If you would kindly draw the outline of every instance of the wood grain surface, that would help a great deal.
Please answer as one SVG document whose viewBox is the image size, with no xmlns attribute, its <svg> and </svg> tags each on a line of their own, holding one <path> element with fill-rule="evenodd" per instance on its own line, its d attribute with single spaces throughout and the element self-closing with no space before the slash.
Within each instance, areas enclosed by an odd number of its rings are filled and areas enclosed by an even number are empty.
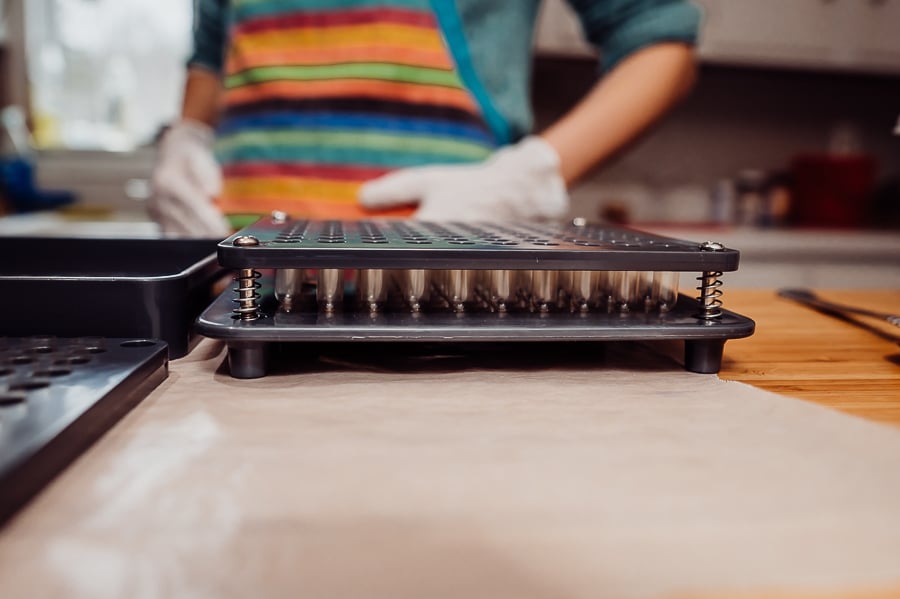
<svg viewBox="0 0 900 599">
<path fill-rule="evenodd" d="M 758 327 L 751 338 L 727 342 L 721 378 L 743 382 L 774 392 L 816 402 L 849 413 L 873 420 L 900 425 L 900 329 L 886 322 L 867 317 L 855 317 L 851 320 L 844 320 L 812 310 L 793 301 L 779 297 L 774 290 L 726 290 L 725 307 L 754 319 Z M 895 314 L 900 313 L 900 291 L 862 291 L 835 290 L 818 292 L 822 299 Z"/>
</svg>

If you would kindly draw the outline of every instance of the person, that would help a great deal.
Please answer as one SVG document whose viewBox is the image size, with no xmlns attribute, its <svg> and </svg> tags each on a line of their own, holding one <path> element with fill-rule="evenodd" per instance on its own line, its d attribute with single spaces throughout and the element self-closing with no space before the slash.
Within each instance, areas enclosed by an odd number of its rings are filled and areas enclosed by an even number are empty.
<svg viewBox="0 0 900 599">
<path fill-rule="evenodd" d="M 602 77 L 574 107 L 540 134 L 533 134 L 529 95 L 532 37 L 540 0 L 197 0 L 193 55 L 189 60 L 181 118 L 160 138 L 149 209 L 164 231 L 174 235 L 222 237 L 245 222 L 239 215 L 261 215 L 278 209 L 294 217 L 350 219 L 403 216 L 435 221 L 458 220 L 515 221 L 563 217 L 568 207 L 568 185 L 615 154 L 657 120 L 691 88 L 695 74 L 694 44 L 701 14 L 688 0 L 570 0 L 588 39 L 600 52 Z"/>
</svg>

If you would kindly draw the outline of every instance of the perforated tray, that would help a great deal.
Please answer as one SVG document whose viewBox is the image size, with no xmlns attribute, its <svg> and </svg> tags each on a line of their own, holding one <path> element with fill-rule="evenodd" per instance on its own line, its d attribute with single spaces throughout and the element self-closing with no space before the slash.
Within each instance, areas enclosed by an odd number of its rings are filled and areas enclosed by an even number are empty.
<svg viewBox="0 0 900 599">
<path fill-rule="evenodd" d="M 263 219 L 218 244 L 219 264 L 229 268 L 412 268 L 435 269 L 471 268 L 486 269 L 574 269 L 578 270 L 733 271 L 738 269 L 739 251 L 725 248 L 707 252 L 701 244 L 620 228 L 595 225 L 499 225 L 460 223 L 433 223 L 410 221 L 332 221 L 302 220 L 282 222 L 276 219 Z M 238 237 L 257 239 L 258 245 L 235 245 Z"/>
<path fill-rule="evenodd" d="M 79 338 L 31 337 L 27 338 L 0 338 L 0 525 L 6 520 L 140 401 L 167 376 L 167 348 L 164 342 L 145 339 L 115 338 Z"/>
</svg>

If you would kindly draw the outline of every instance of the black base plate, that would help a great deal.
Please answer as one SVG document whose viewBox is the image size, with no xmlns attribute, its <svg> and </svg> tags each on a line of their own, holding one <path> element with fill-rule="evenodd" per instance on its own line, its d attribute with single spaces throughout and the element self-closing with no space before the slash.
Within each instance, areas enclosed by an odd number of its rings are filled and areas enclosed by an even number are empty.
<svg viewBox="0 0 900 599">
<path fill-rule="evenodd" d="M 721 364 L 722 349 L 726 340 L 751 336 L 756 324 L 749 318 L 723 309 L 720 319 L 704 320 L 697 317 L 700 309 L 696 300 L 681 295 L 673 311 L 666 313 L 570 313 L 566 312 L 501 314 L 480 312 L 454 313 L 448 312 L 411 314 L 400 312 L 370 313 L 355 311 L 328 313 L 309 311 L 286 312 L 280 309 L 270 291 L 271 286 L 263 281 L 260 319 L 249 321 L 237 320 L 232 313 L 234 293 L 226 290 L 198 319 L 198 333 L 227 341 L 232 376 L 239 378 L 258 378 L 266 373 L 266 345 L 275 342 L 530 342 L 641 340 L 685 340 L 685 367 L 693 372 L 717 373 Z"/>
</svg>

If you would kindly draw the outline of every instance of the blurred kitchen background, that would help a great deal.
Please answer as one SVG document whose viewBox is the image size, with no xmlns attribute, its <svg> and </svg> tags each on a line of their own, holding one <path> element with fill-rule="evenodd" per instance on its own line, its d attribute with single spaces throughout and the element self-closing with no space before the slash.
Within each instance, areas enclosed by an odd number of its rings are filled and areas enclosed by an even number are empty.
<svg viewBox="0 0 900 599">
<path fill-rule="evenodd" d="M 690 239 L 715 238 L 744 252 L 738 284 L 774 286 L 788 282 L 823 287 L 900 287 L 900 130 L 900 0 L 698 0 L 706 13 L 699 50 L 702 63 L 697 87 L 675 112 L 616 160 L 574 188 L 572 215 L 618 222 Z M 80 232 L 109 235 L 148 235 L 155 231 L 143 212 L 154 157 L 152 144 L 161 127 L 178 113 L 184 60 L 189 51 L 193 7 L 189 0 L 0 0 L 0 105 L 9 135 L 0 136 L 5 193 L 0 185 L 0 234 Z M 538 53 L 532 91 L 538 129 L 564 112 L 596 80 L 596 57 L 582 40 L 579 26 L 563 0 L 545 0 L 535 42 Z M 14 133 L 27 119 L 33 135 Z"/>
</svg>

